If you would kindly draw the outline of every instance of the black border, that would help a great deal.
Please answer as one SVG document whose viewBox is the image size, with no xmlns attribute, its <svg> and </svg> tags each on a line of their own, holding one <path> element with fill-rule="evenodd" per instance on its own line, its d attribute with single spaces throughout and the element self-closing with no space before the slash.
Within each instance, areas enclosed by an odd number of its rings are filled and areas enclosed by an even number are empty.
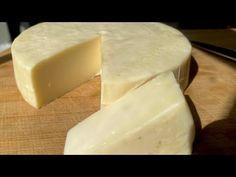
<svg viewBox="0 0 236 177">
<path fill-rule="evenodd" d="M 172 174 L 176 176 L 187 174 L 189 176 L 197 175 L 198 176 L 207 176 L 206 172 L 209 171 L 212 177 L 215 173 L 227 176 L 233 172 L 235 168 L 235 156 L 172 156 L 167 156 L 163 155 L 159 156 L 150 156 L 146 155 L 136 156 L 127 155 L 123 156 L 116 155 L 99 156 L 101 155 L 93 156 L 92 155 L 86 156 L 60 156 L 56 155 L 52 156 L 18 156 L 13 155 L 9 156 L 0 156 L 1 168 L 2 170 L 7 172 L 7 174 L 12 173 L 18 174 L 22 172 L 25 173 L 30 173 L 31 175 L 39 175 L 46 170 L 48 176 L 48 170 L 53 172 L 53 177 L 58 171 L 61 176 L 63 172 L 67 177 L 72 173 L 76 176 L 86 175 L 87 176 L 92 174 L 98 176 L 107 174 L 110 176 L 123 176 L 130 175 L 126 172 L 131 171 L 132 176 L 136 174 L 143 176 L 156 176 Z"/>
<path fill-rule="evenodd" d="M 28 21 L 32 22 L 51 21 L 102 21 L 107 22 L 114 21 L 118 22 L 145 21 L 154 22 L 158 21 L 165 22 L 180 22 L 196 24 L 196 26 L 201 23 L 206 24 L 215 24 L 219 23 L 230 24 L 236 24 L 236 15 L 233 3 L 225 1 L 219 3 L 218 0 L 212 1 L 190 0 L 192 1 L 158 0 L 157 1 L 151 0 L 111 0 L 107 1 L 101 0 L 92 0 L 74 1 L 70 0 L 48 1 L 40 0 L 42 1 L 6 1 L 2 2 L 2 7 L 0 11 L 0 21 L 14 21 L 21 22 Z"/>
</svg>

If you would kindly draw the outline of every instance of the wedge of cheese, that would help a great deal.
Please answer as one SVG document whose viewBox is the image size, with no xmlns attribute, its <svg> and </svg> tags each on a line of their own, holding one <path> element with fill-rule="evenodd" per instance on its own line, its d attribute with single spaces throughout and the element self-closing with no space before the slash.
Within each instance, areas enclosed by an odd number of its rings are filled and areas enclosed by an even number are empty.
<svg viewBox="0 0 236 177">
<path fill-rule="evenodd" d="M 34 107 L 38 108 L 61 96 L 65 93 L 91 78 L 102 69 L 102 86 L 101 105 L 107 105 L 115 101 L 129 91 L 137 87 L 148 79 L 159 73 L 170 70 L 174 72 L 175 76 L 182 88 L 186 87 L 188 81 L 189 61 L 191 50 L 191 46 L 187 39 L 176 29 L 160 23 L 41 23 L 30 28 L 19 35 L 14 41 L 12 45 L 12 52 L 15 76 L 17 85 L 25 100 Z"/>
<path fill-rule="evenodd" d="M 103 108 L 69 130 L 66 140 L 64 154 L 191 154 L 192 150 L 192 144 L 194 139 L 195 131 L 193 120 L 190 111 L 180 88 L 171 72 L 160 74 L 160 75 L 150 80 L 131 92 L 122 97 L 107 107 Z"/>
</svg>

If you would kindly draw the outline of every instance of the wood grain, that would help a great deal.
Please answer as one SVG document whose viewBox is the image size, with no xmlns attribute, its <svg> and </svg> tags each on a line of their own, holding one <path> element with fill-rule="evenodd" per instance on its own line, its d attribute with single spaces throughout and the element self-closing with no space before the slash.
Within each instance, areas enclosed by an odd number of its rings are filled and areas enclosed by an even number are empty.
<svg viewBox="0 0 236 177">
<path fill-rule="evenodd" d="M 199 154 L 236 154 L 236 62 L 226 59 L 210 53 L 204 52 L 198 49 L 194 49 L 192 54 L 196 61 L 198 65 L 198 72 L 195 77 L 193 81 L 190 85 L 185 92 L 191 98 L 199 116 L 202 129 L 199 134 L 196 138 L 194 149 L 194 153 Z"/>
<path fill-rule="evenodd" d="M 67 131 L 76 124 L 98 110 L 100 101 L 100 77 L 97 77 L 87 82 L 63 96 L 52 102 L 39 110 L 32 107 L 24 101 L 16 86 L 13 72 L 12 61 L 8 61 L 0 65 L 0 154 L 62 154 Z M 236 63 L 226 59 L 197 49 L 193 49 L 193 58 L 191 71 L 197 71 L 194 75 L 190 84 L 185 93 L 194 117 L 198 131 L 194 145 L 194 154 L 208 154 L 212 153 L 219 154 L 236 154 Z"/>
<path fill-rule="evenodd" d="M 64 144 L 67 131 L 73 126 L 99 109 L 100 97 L 100 78 L 98 77 L 82 85 L 56 100 L 41 109 L 35 109 L 25 102 L 17 89 L 13 73 L 12 60 L 0 65 L 0 154 L 62 154 L 63 152 Z"/>
</svg>

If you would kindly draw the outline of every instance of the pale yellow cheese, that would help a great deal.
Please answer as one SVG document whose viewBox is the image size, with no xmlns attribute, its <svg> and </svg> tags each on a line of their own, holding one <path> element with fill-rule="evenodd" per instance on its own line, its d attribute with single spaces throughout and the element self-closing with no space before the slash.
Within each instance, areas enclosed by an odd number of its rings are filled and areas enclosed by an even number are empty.
<svg viewBox="0 0 236 177">
<path fill-rule="evenodd" d="M 189 61 L 191 52 L 191 46 L 186 38 L 180 32 L 173 28 L 160 23 L 42 23 L 28 29 L 16 38 L 12 45 L 12 50 L 14 69 L 17 85 L 25 100 L 33 106 L 38 108 L 61 96 L 68 91 L 74 88 L 83 82 L 91 78 L 101 70 L 102 86 L 101 101 L 101 105 L 107 105 L 113 102 L 131 90 L 137 87 L 151 77 L 165 71 L 173 71 L 182 88 L 186 87 L 188 80 Z"/>
<path fill-rule="evenodd" d="M 14 57 L 14 71 L 17 85 L 23 96 L 25 100 L 33 106 L 39 108 L 76 87 L 80 84 L 94 77 L 94 75 L 100 70 L 101 64 L 101 60 L 100 39 L 99 37 L 81 44 L 76 45 L 47 58 L 31 67 L 26 63 L 29 61 L 22 62 L 20 54 Z M 15 50 L 12 55 L 15 56 Z"/>
<path fill-rule="evenodd" d="M 150 80 L 131 92 L 125 95 L 107 107 L 106 107 L 95 113 L 69 130 L 66 140 L 64 154 L 192 154 L 192 144 L 194 139 L 195 131 L 193 120 L 189 109 L 182 92 L 174 77 L 173 73 L 167 72 L 160 75 Z"/>
</svg>

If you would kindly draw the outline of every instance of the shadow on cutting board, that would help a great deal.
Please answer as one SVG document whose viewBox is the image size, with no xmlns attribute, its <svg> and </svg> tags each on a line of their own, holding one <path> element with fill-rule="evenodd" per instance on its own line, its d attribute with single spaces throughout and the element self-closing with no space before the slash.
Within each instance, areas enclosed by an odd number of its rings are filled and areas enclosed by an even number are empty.
<svg viewBox="0 0 236 177">
<path fill-rule="evenodd" d="M 195 129 L 195 137 L 193 145 L 193 154 L 194 152 L 194 148 L 197 141 L 200 135 L 202 128 L 201 121 L 199 115 L 193 102 L 189 95 L 184 95 L 189 107 L 192 114 L 192 116 L 194 121 Z M 191 55 L 190 68 L 189 75 L 189 79 L 188 84 L 185 90 L 187 90 L 187 89 L 191 84 L 198 72 L 198 65 L 194 57 L 192 56 Z"/>
<path fill-rule="evenodd" d="M 197 75 L 198 71 L 198 65 L 194 57 L 192 55 L 191 57 L 190 66 L 189 77 L 188 86 L 187 87 L 191 84 L 195 76 Z M 186 87 L 185 91 L 187 89 Z"/>
<path fill-rule="evenodd" d="M 216 121 L 208 125 L 200 132 L 199 136 L 196 140 L 194 148 L 194 153 L 192 154 L 203 154 L 208 155 L 206 154 L 219 155 L 236 155 L 236 97 L 234 103 L 234 104 L 226 119 Z"/>
<path fill-rule="evenodd" d="M 0 64 L 4 63 L 10 60 L 11 58 L 12 60 L 11 49 L 10 48 L 5 50 L 1 52 L 0 53 Z"/>
<path fill-rule="evenodd" d="M 195 139 L 193 145 L 193 155 L 236 155 L 236 98 L 235 96 L 234 103 L 225 119 L 219 120 L 211 123 L 202 129 L 201 121 L 197 111 L 194 104 L 189 95 L 185 95 L 185 97 L 190 109 L 194 120 L 196 132 Z M 189 82 L 188 86 L 191 84 L 198 71 L 198 67 L 197 63 L 193 57 L 192 56 Z M 230 60 L 225 60 L 224 58 L 220 60 L 222 62 L 230 66 L 230 67 L 234 66 Z"/>
<path fill-rule="evenodd" d="M 185 95 L 185 98 L 191 111 L 195 126 L 195 139 L 193 145 L 193 154 L 195 153 L 194 151 L 196 144 L 197 143 L 202 130 L 202 127 L 200 118 L 194 104 L 189 95 Z"/>
</svg>

